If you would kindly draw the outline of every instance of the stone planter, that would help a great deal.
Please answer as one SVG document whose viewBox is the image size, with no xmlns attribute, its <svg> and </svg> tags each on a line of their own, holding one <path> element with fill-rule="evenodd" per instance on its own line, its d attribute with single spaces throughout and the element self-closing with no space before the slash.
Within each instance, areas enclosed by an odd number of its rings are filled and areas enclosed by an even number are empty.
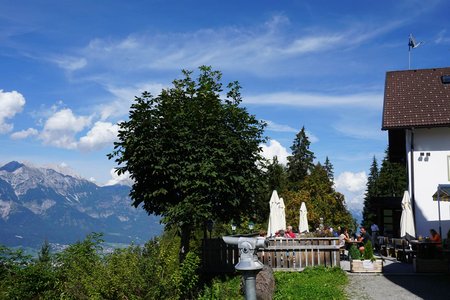
<svg viewBox="0 0 450 300">
<path fill-rule="evenodd" d="M 381 273 L 382 271 L 383 265 L 383 261 L 380 259 L 374 260 L 376 261 L 366 260 L 355 260 L 351 259 L 350 262 L 350 272 L 363 273 Z"/>
</svg>

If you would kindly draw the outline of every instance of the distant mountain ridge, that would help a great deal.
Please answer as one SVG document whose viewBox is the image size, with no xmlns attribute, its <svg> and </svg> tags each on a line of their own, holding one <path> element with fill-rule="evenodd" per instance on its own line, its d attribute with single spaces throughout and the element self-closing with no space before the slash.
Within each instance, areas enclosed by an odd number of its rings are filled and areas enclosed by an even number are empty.
<svg viewBox="0 0 450 300">
<path fill-rule="evenodd" d="M 159 223 L 159 218 L 148 214 L 141 208 L 132 208 L 129 196 L 130 187 L 121 185 L 99 186 L 88 180 L 63 174 L 50 168 L 43 168 L 30 166 L 23 163 L 12 161 L 0 167 L 0 243 L 9 246 L 26 246 L 35 247 L 41 245 L 45 239 L 52 243 L 67 244 L 82 239 L 91 232 L 103 232 L 105 241 L 115 243 L 141 243 L 162 232 L 162 227 Z"/>
</svg>

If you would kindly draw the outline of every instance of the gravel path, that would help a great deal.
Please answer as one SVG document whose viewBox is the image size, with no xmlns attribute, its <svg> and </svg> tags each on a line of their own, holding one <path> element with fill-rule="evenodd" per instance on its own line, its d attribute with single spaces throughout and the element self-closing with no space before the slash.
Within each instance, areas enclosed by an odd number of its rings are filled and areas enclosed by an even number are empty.
<svg viewBox="0 0 450 300">
<path fill-rule="evenodd" d="M 379 274 L 375 275 L 349 273 L 349 283 L 346 290 L 350 300 L 358 299 L 379 300 L 393 299 L 397 300 L 408 299 L 450 299 L 450 275 L 417 275 L 413 274 L 403 275 L 399 274 L 383 275 Z"/>
</svg>

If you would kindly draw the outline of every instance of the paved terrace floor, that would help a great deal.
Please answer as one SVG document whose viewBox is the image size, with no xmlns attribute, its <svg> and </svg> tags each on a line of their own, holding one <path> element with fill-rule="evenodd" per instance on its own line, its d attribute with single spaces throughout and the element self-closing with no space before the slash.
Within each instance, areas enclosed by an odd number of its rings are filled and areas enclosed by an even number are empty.
<svg viewBox="0 0 450 300">
<path fill-rule="evenodd" d="M 344 270 L 348 271 L 349 283 L 346 290 L 350 300 L 357 299 L 366 299 L 383 300 L 394 299 L 398 300 L 405 299 L 450 299 L 450 274 L 426 273 L 415 273 L 412 264 L 399 262 L 394 258 L 388 257 L 384 257 L 383 273 L 350 273 L 350 265 L 349 261 L 341 261 L 341 266 Z"/>
</svg>

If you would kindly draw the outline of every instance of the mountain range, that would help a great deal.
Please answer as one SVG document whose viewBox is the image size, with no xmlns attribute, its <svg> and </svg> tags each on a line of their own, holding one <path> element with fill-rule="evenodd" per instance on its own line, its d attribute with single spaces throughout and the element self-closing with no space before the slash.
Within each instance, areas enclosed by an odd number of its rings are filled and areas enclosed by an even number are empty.
<svg viewBox="0 0 450 300">
<path fill-rule="evenodd" d="M 105 241 L 110 243 L 139 244 L 143 243 L 162 232 L 162 226 L 159 222 L 159 218 L 153 215 L 148 215 L 143 209 L 131 206 L 131 200 L 129 196 L 130 187 L 123 185 L 99 186 L 92 182 L 76 176 L 61 173 L 51 168 L 36 167 L 13 161 L 0 167 L 0 243 L 9 247 L 16 246 L 39 247 L 46 240 L 53 244 L 69 244 L 85 238 L 90 232 L 101 232 Z"/>
</svg>

